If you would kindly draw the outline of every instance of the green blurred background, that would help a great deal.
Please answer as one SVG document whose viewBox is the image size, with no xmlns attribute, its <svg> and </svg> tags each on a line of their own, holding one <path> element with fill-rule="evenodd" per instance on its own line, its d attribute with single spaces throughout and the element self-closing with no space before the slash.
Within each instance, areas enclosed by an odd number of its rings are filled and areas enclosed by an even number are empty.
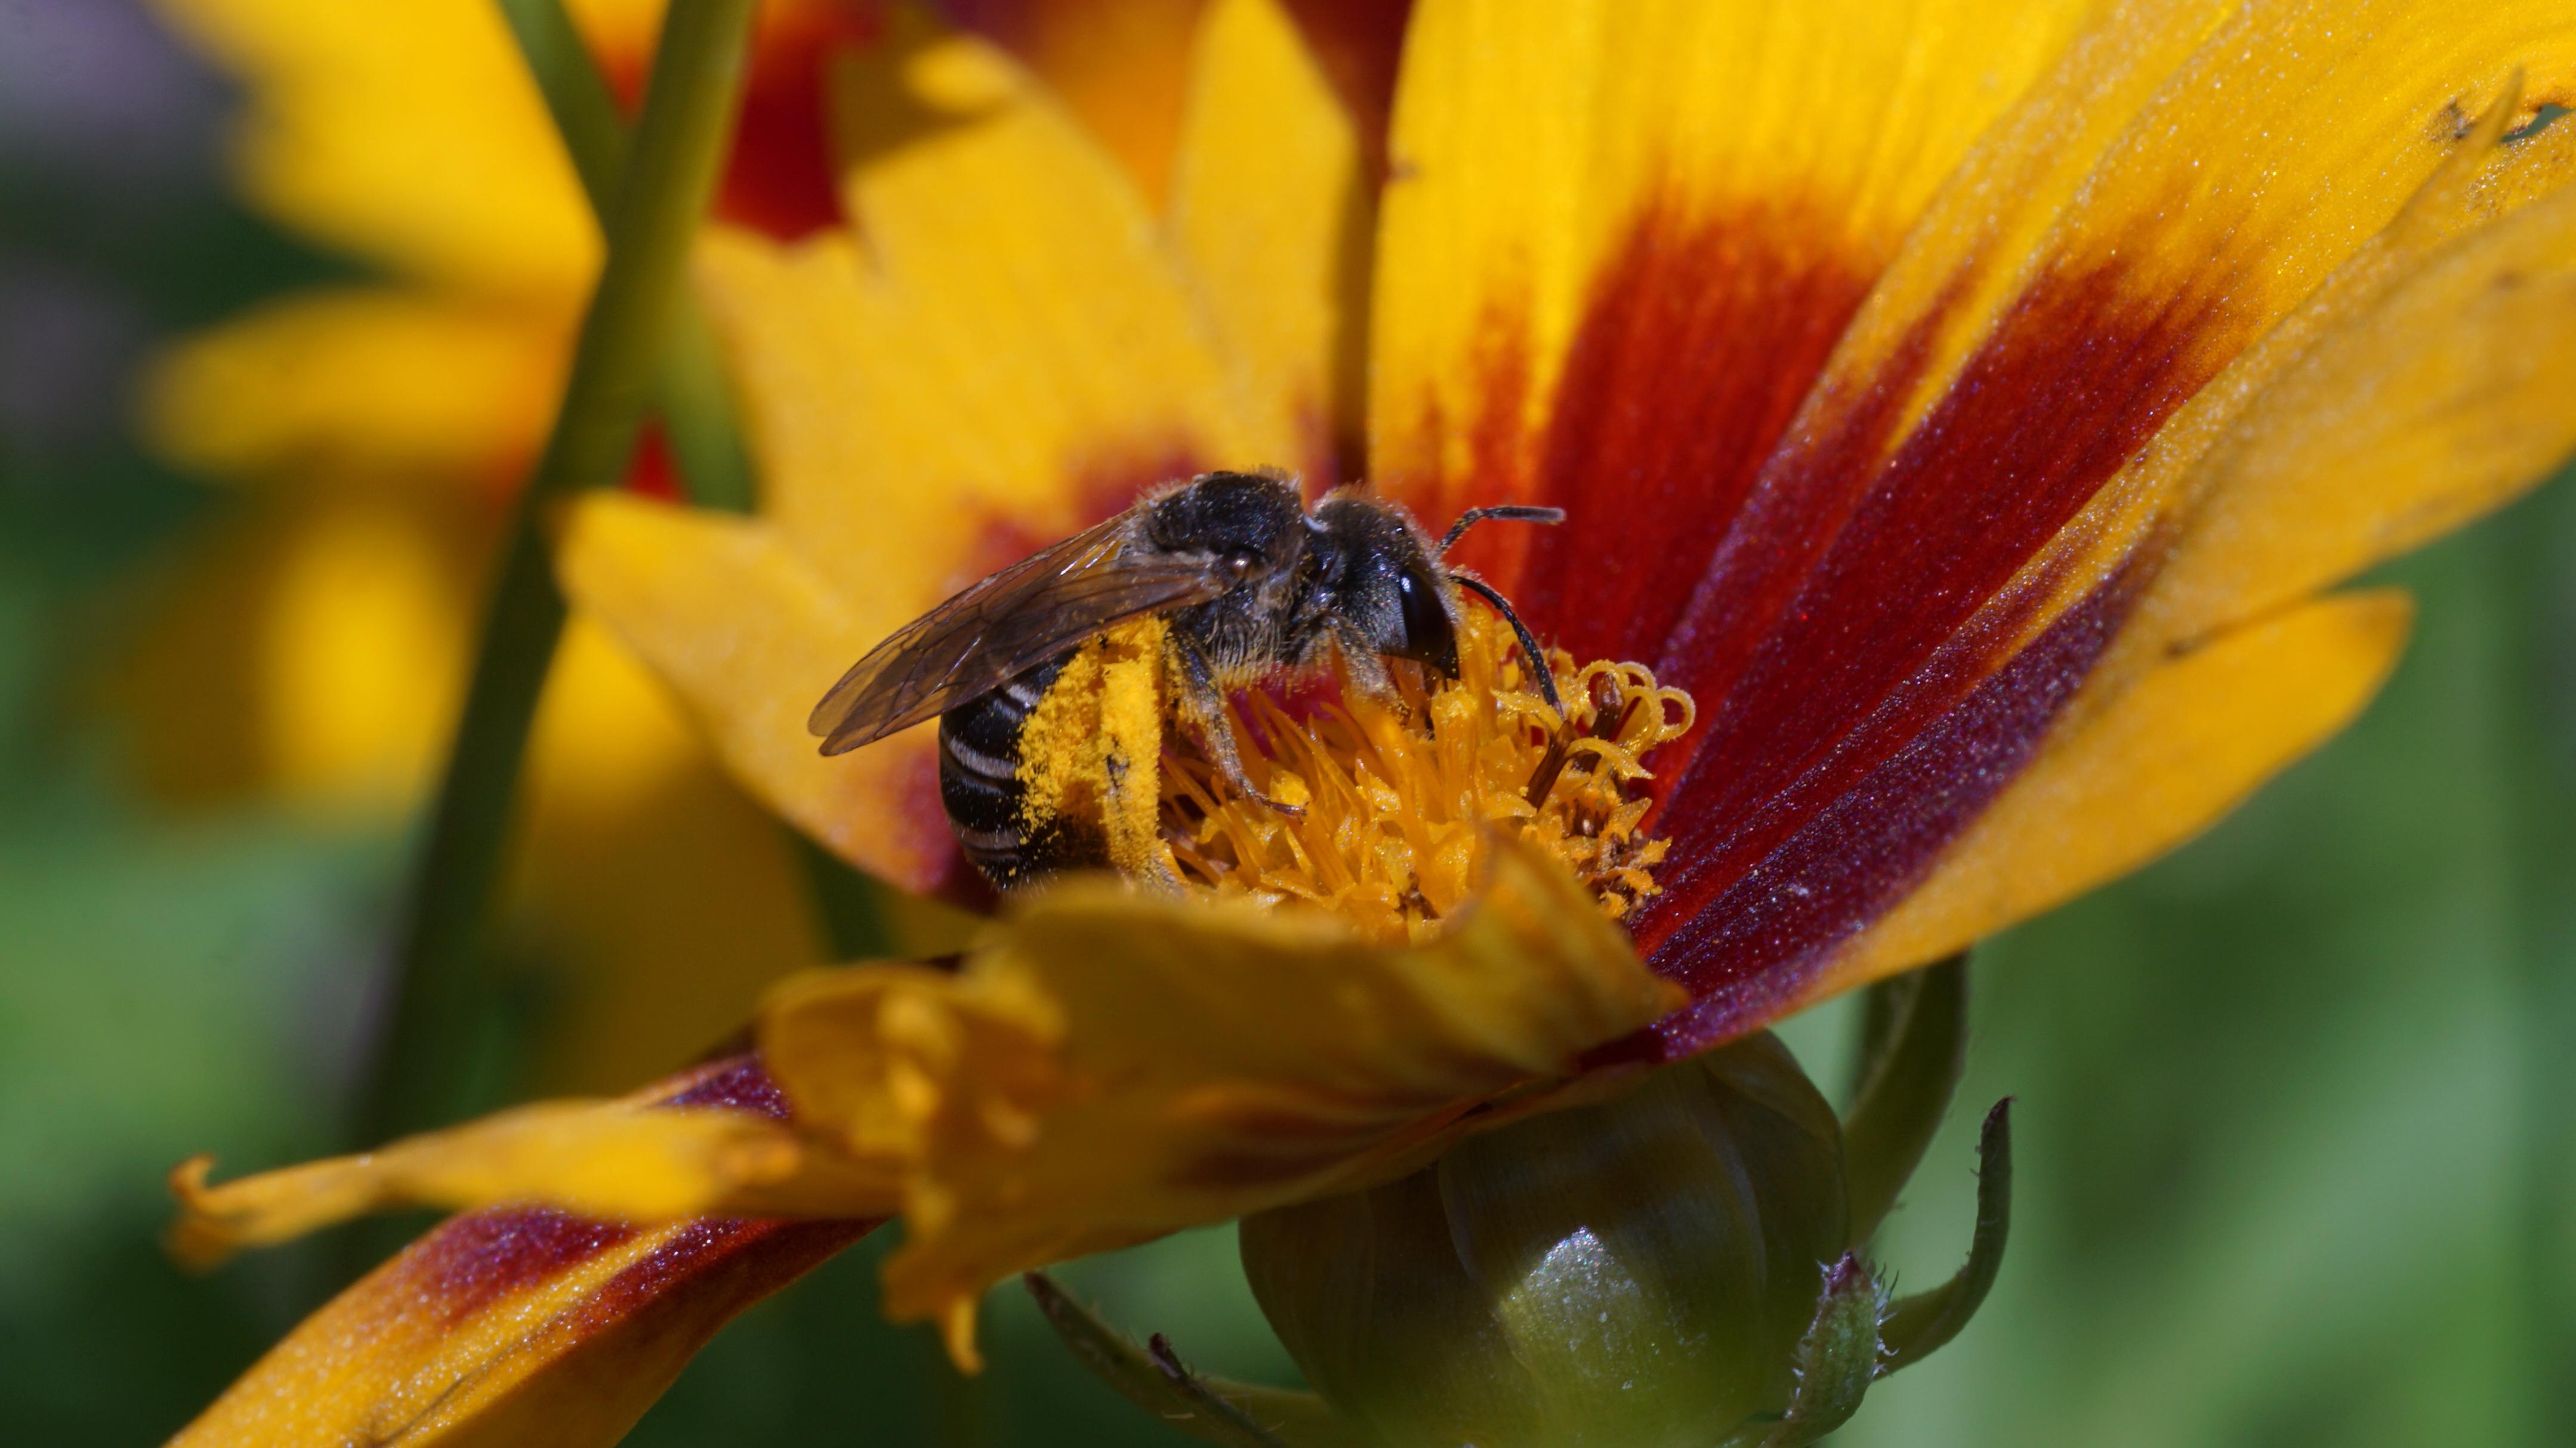
<svg viewBox="0 0 2576 1448">
<path fill-rule="evenodd" d="M 2013 1093 L 2021 1131 L 2015 1236 L 2000 1288 L 1956 1347 L 1879 1389 L 1838 1443 L 1860 1445 L 2576 1444 L 2576 1193 L 2576 1003 L 2576 486 L 2565 479 L 2504 516 L 2387 571 L 2423 600 L 2419 641 L 2363 723 L 2205 839 L 2138 877 L 1990 944 L 1979 955 L 1973 1061 L 1961 1109 L 1882 1245 L 1915 1283 L 1946 1275 L 1967 1239 L 1973 1106 Z M 395 825 L 331 824 L 259 804 L 169 811 L 128 781 L 99 724 L 100 664 L 127 645 L 136 595 L 176 551 L 224 522 L 228 495 L 150 462 L 128 435 L 132 370 L 157 341 L 341 269 L 251 219 L 223 196 L 217 142 L 231 97 L 126 0 L 0 0 L 0 1443 L 140 1445 L 167 1435 L 331 1288 L 352 1247 L 328 1238 L 191 1279 L 159 1255 L 163 1171 L 191 1151 L 268 1164 L 330 1151 L 379 975 L 407 842 Z M 1074 1369 L 1015 1292 L 998 1293 L 986 1327 L 993 1368 L 972 1386 L 948 1374 L 927 1338 L 876 1321 L 872 1250 L 859 1250 L 755 1310 L 718 1340 L 631 1440 L 652 1445 L 1180 1443 Z M 1290 1381 L 1219 1229 L 1067 1268 L 1065 1277 L 1134 1331 L 1163 1330 L 1202 1367 Z M 1848 1022 L 1830 1007 L 1787 1030 L 1825 1082 L 1836 1081 Z"/>
</svg>

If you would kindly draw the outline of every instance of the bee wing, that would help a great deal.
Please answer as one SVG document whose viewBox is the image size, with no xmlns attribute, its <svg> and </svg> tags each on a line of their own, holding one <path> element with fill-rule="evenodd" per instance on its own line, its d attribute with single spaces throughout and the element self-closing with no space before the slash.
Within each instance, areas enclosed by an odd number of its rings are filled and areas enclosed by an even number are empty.
<svg viewBox="0 0 2576 1448">
<path fill-rule="evenodd" d="M 1232 582 L 1207 560 L 1136 556 L 1113 520 L 1064 540 L 964 590 L 863 655 L 818 704 L 808 719 L 808 731 L 823 738 L 822 753 L 837 754 L 893 734 L 990 690 L 1067 648 L 1122 621 L 1203 602 L 1223 592 Z"/>
</svg>

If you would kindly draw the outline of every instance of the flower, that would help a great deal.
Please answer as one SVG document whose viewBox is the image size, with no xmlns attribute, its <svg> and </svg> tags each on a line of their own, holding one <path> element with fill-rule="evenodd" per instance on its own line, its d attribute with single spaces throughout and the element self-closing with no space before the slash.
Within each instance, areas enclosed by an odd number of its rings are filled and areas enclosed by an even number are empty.
<svg viewBox="0 0 2576 1448">
<path fill-rule="evenodd" d="M 953 970 L 887 961 L 789 979 L 762 1006 L 756 1062 L 788 1110 L 721 1123 L 621 1102 L 560 1108 L 549 1140 L 612 1143 L 631 1169 L 569 1181 L 504 1118 L 359 1158 L 182 1193 L 206 1240 L 247 1241 L 374 1201 L 561 1201 L 615 1217 L 771 1212 L 908 1219 L 886 1277 L 890 1313 L 939 1320 L 962 1361 L 982 1288 L 1020 1267 L 1400 1179 L 1474 1132 L 1602 1096 L 1831 994 L 1923 964 L 2178 844 L 2359 711 L 2403 646 L 2404 598 L 2321 590 L 2527 487 L 2576 444 L 2576 141 L 2540 113 L 2576 86 L 2576 24 L 2553 7 L 1994 4 L 1424 3 L 1407 37 L 1383 193 L 1371 200 L 1360 144 L 1292 30 L 1265 0 L 1226 0 L 1209 13 L 1163 224 L 1037 90 L 992 51 L 952 36 L 889 48 L 851 81 L 851 234 L 710 240 L 703 273 L 736 359 L 768 490 L 758 520 L 599 497 L 564 518 L 558 558 L 571 591 L 679 691 L 738 779 L 848 859 L 912 890 L 965 893 L 923 732 L 825 760 L 802 731 L 807 707 L 850 658 L 966 581 L 1199 468 L 1287 464 L 1316 484 L 1356 471 L 1436 525 L 1473 504 L 1561 505 L 1564 527 L 1480 534 L 1461 550 L 1566 657 L 1689 699 L 1684 731 L 1578 782 L 1660 848 L 1611 900 L 1536 812 L 1514 811 L 1486 774 L 1389 765 L 1329 842 L 1214 797 L 1155 834 L 1175 855 L 1223 837 L 1252 888 L 1157 894 L 1074 880 L 1005 910 Z M 1428 817 L 1430 780 L 1477 781 L 1462 869 L 1386 864 L 1388 880 L 1466 883 L 1458 906 L 1368 889 L 1360 865 Z M 1309 787 L 1407 714 L 1347 699 L 1349 723 L 1258 754 Z M 1476 755 L 1590 732 L 1522 709 L 1499 672 Z M 235 1393 L 282 1391 L 328 1338 L 308 1327 Z M 381 1280 L 355 1300 L 399 1310 Z"/>
</svg>

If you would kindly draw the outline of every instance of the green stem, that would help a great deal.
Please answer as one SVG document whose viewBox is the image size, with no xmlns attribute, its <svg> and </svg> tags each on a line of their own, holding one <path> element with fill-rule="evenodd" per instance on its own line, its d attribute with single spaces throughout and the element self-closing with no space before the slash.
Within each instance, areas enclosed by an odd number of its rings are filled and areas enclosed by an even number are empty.
<svg viewBox="0 0 2576 1448">
<path fill-rule="evenodd" d="M 718 347 L 693 293 L 684 291 L 665 346 L 655 400 L 679 475 L 691 501 L 699 506 L 748 513 L 754 508 L 754 485 Z M 498 0 L 595 208 L 604 214 L 626 161 L 627 137 L 608 84 L 559 0 Z M 827 945 L 835 959 L 853 961 L 884 953 L 887 947 L 872 884 L 792 827 L 788 832 L 808 877 Z"/>
<path fill-rule="evenodd" d="M 543 98 L 594 212 L 606 216 L 626 161 L 628 139 L 624 123 L 605 78 L 561 0 L 496 0 Z"/>
<path fill-rule="evenodd" d="M 1911 974 L 1871 986 L 1854 1098 L 1843 1119 L 1851 1207 L 1850 1244 L 1867 1244 L 1918 1169 L 1945 1115 L 1966 1066 L 1967 953 L 1963 952 Z"/>
<path fill-rule="evenodd" d="M 616 482 L 629 462 L 681 289 L 689 250 L 727 150 L 742 80 L 753 0 L 673 0 L 656 53 L 644 111 L 606 223 L 607 258 L 579 335 L 555 429 L 517 506 L 473 674 L 409 902 L 387 1022 L 361 1102 L 358 1126 L 367 1139 L 382 1139 L 435 1121 L 453 1108 L 449 1050 L 469 1026 L 476 995 L 472 946 L 498 880 L 511 800 L 529 729 L 567 609 L 552 574 L 539 525 L 555 504 L 574 490 Z"/>
<path fill-rule="evenodd" d="M 690 501 L 701 507 L 740 513 L 752 512 L 755 500 L 753 473 L 734 414 L 729 384 L 715 336 L 693 295 L 684 295 L 665 344 L 657 383 L 656 404 L 674 462 Z"/>
<path fill-rule="evenodd" d="M 743 448 L 718 347 L 693 293 L 682 290 L 665 340 L 654 397 L 682 484 L 696 506 L 749 513 L 754 501 L 753 473 Z M 586 194 L 605 224 L 627 161 L 628 137 L 609 85 L 559 0 L 497 0 L 550 112 Z"/>
</svg>

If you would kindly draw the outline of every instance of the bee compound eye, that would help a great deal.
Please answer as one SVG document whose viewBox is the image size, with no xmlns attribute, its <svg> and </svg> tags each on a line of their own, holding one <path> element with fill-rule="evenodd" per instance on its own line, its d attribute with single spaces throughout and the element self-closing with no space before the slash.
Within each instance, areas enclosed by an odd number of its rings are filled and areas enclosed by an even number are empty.
<svg viewBox="0 0 2576 1448">
<path fill-rule="evenodd" d="M 1431 578 L 1409 570 L 1397 576 L 1396 583 L 1401 610 L 1402 646 L 1389 651 L 1421 662 L 1447 677 L 1456 678 L 1459 671 L 1458 648 L 1454 627 L 1441 598 L 1438 585 Z"/>
</svg>

